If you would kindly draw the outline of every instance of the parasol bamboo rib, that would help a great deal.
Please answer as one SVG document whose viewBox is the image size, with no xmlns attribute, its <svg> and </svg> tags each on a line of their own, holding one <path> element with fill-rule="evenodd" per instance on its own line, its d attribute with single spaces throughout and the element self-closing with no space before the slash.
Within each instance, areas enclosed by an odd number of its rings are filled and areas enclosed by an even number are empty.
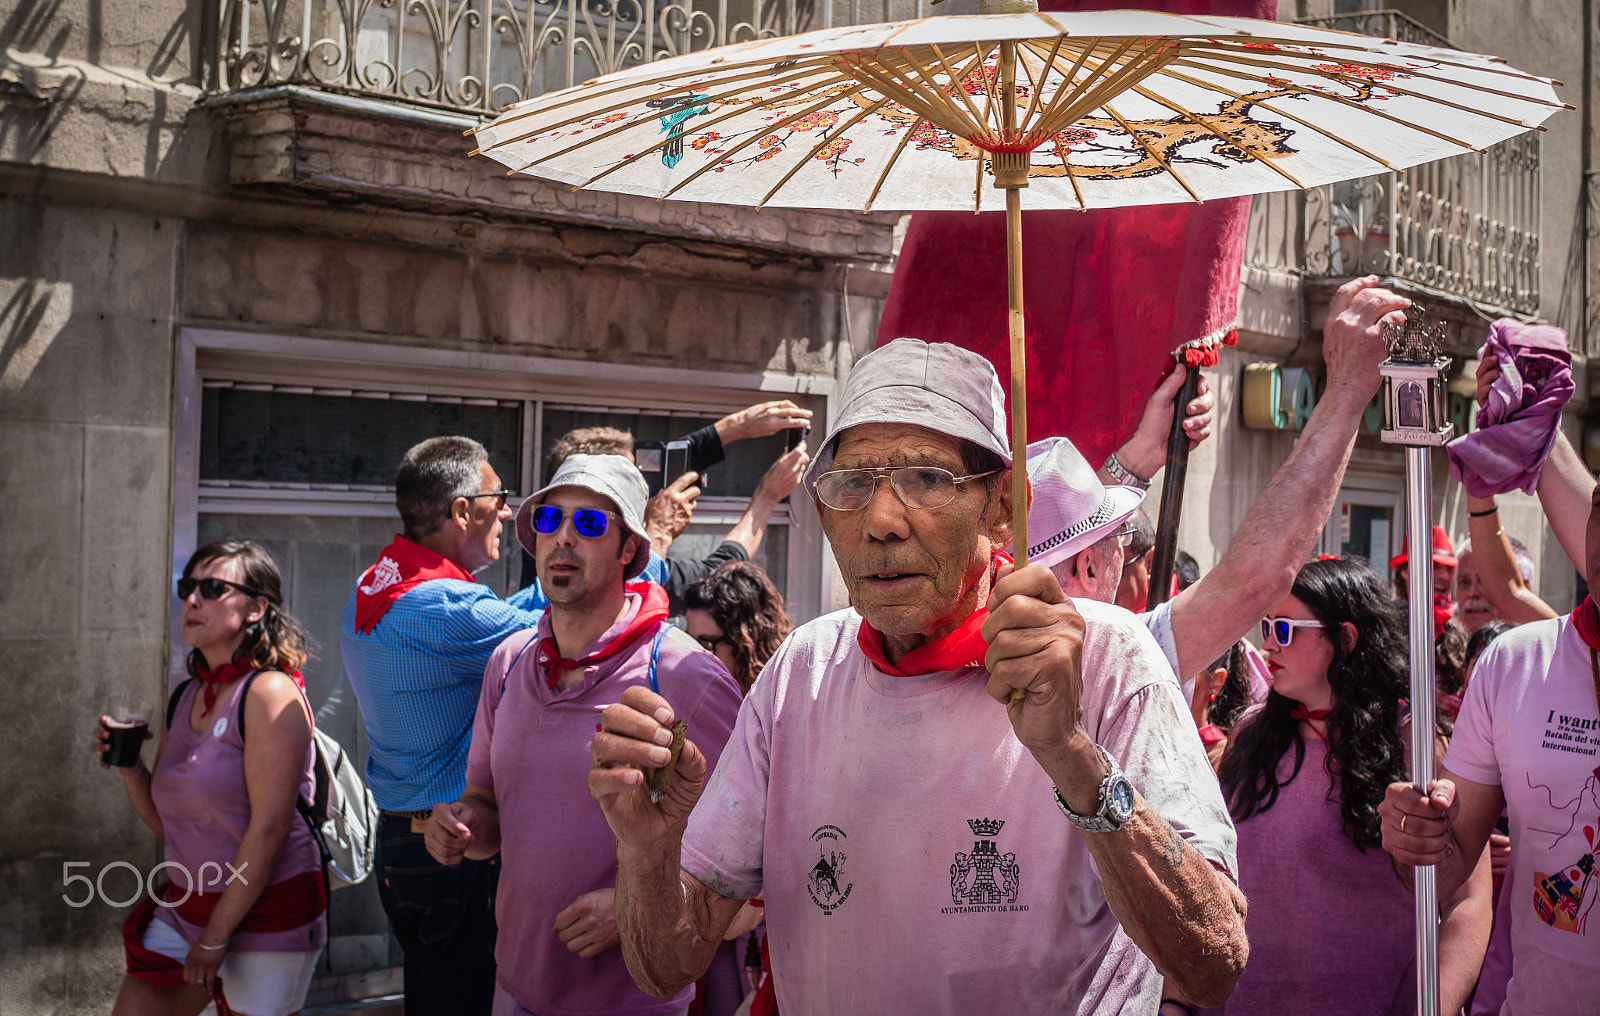
<svg viewBox="0 0 1600 1016">
<path fill-rule="evenodd" d="M 841 123 L 833 130 L 824 134 L 820 141 L 792 166 L 785 174 L 757 203 L 755 207 L 761 208 L 795 175 L 814 157 L 835 139 L 862 119 L 876 111 L 891 100 L 883 98 L 870 106 L 864 108 L 853 117 Z"/>
<path fill-rule="evenodd" d="M 1169 162 L 1144 140 L 1132 126 L 1108 104 L 1103 109 L 1117 124 L 1187 192 L 1196 203 L 1202 203 L 1202 199 L 1184 178 L 1173 169 Z"/>
<path fill-rule="evenodd" d="M 1097 79 L 1103 84 L 1108 75 L 1106 69 L 1132 46 L 1132 41 L 1126 41 L 1092 69 L 1081 64 L 1075 67 L 1072 77 L 1064 78 L 1053 99 L 1034 124 L 1034 129 L 1047 135 L 1056 133 L 1057 129 L 1050 126 L 1066 116 L 1094 86 Z M 1080 65 L 1086 77 L 1081 80 L 1076 76 Z M 1074 114 L 1070 118 L 1075 121 L 1080 114 Z"/>
<path fill-rule="evenodd" d="M 1048 56 L 1044 58 L 1040 66 L 1039 76 L 1036 81 L 1029 74 L 1029 79 L 1033 92 L 1029 104 L 1022 117 L 1022 124 L 1029 123 L 1038 107 L 1040 98 L 1044 91 L 1050 71 L 1065 41 L 1065 36 L 1057 36 Z M 1023 52 L 1033 52 L 1031 47 L 1024 45 Z"/>
<path fill-rule="evenodd" d="M 1290 173 L 1278 166 L 1274 160 L 1257 154 L 1252 148 L 1228 133 L 1214 126 L 1205 118 L 1188 110 L 1142 86 L 1134 86 L 1131 90 L 1151 101 L 1170 109 L 1179 115 L 1202 127 L 1278 173 L 1299 189 L 1305 189 L 1305 185 Z"/>
<path fill-rule="evenodd" d="M 980 122 L 986 125 L 992 123 L 991 116 L 995 111 L 1000 101 L 997 91 L 1000 75 L 991 75 L 987 74 L 986 57 L 975 42 L 973 49 L 976 58 L 968 75 L 976 74 L 979 78 L 985 93 L 984 112 Z M 964 92 L 967 91 L 964 79 L 954 84 Z M 1014 85 L 1009 93 L 1013 98 L 1014 105 Z M 1015 44 L 1002 44 L 1003 49 Z"/>
<path fill-rule="evenodd" d="M 1568 107 L 1566 103 L 1504 91 L 1485 85 L 1463 85 L 1458 81 L 1416 69 L 1406 68 L 1405 73 L 1412 76 L 1473 89 L 1519 101 L 1530 102 L 1555 108 Z M 1527 82 L 1538 82 L 1545 79 L 1508 67 L 1494 66 L 1430 56 L 1428 60 L 1429 65 L 1454 67 L 1459 69 L 1511 77 Z M 1234 54 L 1239 52 L 1241 45 L 1229 45 L 1213 40 L 1185 40 L 1185 50 L 1203 54 L 1210 52 Z M 1333 57 L 1341 63 L 1387 70 L 1395 65 L 1377 60 Z M 1305 52 L 1305 43 L 1297 45 L 1298 52 L 1283 51 L 1283 56 L 1309 60 L 1320 58 Z M 1352 51 L 1371 57 L 1370 49 L 1354 49 Z"/>
<path fill-rule="evenodd" d="M 1346 84 L 1352 80 L 1365 82 L 1370 85 L 1467 113 L 1530 129 L 1523 121 L 1484 110 L 1472 108 L 1438 96 L 1434 96 L 1404 88 L 1387 81 L 1382 82 L 1352 74 L 1325 73 L 1319 76 Z M 1262 66 L 1274 69 L 1306 73 L 1304 68 L 1265 61 L 1241 60 L 1228 66 Z M 1193 57 L 1183 61 L 1183 66 L 1191 66 L 1221 72 L 1218 68 Z M 1320 90 L 1307 88 L 1308 92 L 1333 98 L 1338 98 Z M 1445 140 L 1455 140 L 1444 135 L 1428 131 Z M 1406 123 L 1397 119 L 1396 123 Z M 1426 130 L 1418 125 L 1417 129 Z"/>
<path fill-rule="evenodd" d="M 741 106 L 705 122 L 701 127 L 708 127 L 755 109 L 793 100 L 797 91 L 815 95 L 816 89 L 838 86 L 824 79 L 810 90 L 795 89 L 786 95 L 772 97 L 759 102 Z M 529 167 L 538 165 L 613 136 L 650 121 L 630 120 L 528 163 Z M 614 108 L 589 112 L 561 123 L 542 128 L 514 138 L 495 143 L 491 148 L 498 149 L 537 137 L 547 130 L 614 111 Z M 739 90 L 735 89 L 705 98 L 707 105 L 725 102 L 739 94 Z M 615 108 L 635 106 L 641 101 L 637 95 Z M 654 151 L 659 144 L 644 151 Z M 665 139 L 661 144 L 667 143 L 672 139 Z"/>
<path fill-rule="evenodd" d="M 771 135 L 810 114 L 822 110 L 840 99 L 864 90 L 865 86 L 858 83 L 855 87 L 846 91 L 842 95 L 829 97 L 781 120 L 764 130 L 752 132 L 751 136 L 723 153 L 729 157 L 763 138 Z M 661 195 L 657 200 L 664 200 L 726 160 L 711 159 Z"/>
<path fill-rule="evenodd" d="M 647 79 L 619 84 L 614 87 L 599 91 L 596 99 L 627 92 L 632 93 L 629 98 L 601 108 L 587 110 L 564 120 L 542 126 L 530 132 L 494 143 L 493 147 L 518 142 L 573 123 L 635 105 L 641 100 L 637 90 L 661 82 Z M 781 84 L 807 77 L 814 71 L 834 71 L 832 59 L 818 58 L 782 77 L 774 80 L 773 84 Z M 770 65 L 753 66 L 748 73 L 718 77 L 715 83 L 718 87 L 772 74 Z M 505 123 L 551 112 L 547 109 L 530 109 L 520 113 L 510 113 L 496 119 L 491 126 L 498 127 Z M 659 97 L 692 92 L 703 83 L 684 83 L 656 93 L 653 97 Z M 727 94 L 736 95 L 736 91 Z"/>
<path fill-rule="evenodd" d="M 1058 104 L 1063 101 L 1070 92 L 1079 72 L 1083 68 L 1092 50 L 1099 44 L 1097 39 L 1094 45 L 1086 47 L 1080 51 L 1072 67 L 1063 75 L 1062 84 L 1056 91 L 1054 96 L 1044 110 L 1040 113 L 1038 122 L 1042 122 L 1049 117 Z"/>
<path fill-rule="evenodd" d="M 1302 125 L 1339 145 L 1349 149 L 1395 172 L 1404 172 L 1389 161 L 1349 141 L 1334 135 L 1322 128 L 1307 122 L 1296 115 L 1267 104 L 1267 100 L 1254 100 L 1256 105 Z M 1238 99 L 1246 99 L 1245 95 L 1217 85 L 1208 85 L 1181 73 L 1168 70 L 1168 77 L 1203 88 L 1216 90 Z"/>
<path fill-rule="evenodd" d="M 1418 132 L 1430 135 L 1470 151 L 1476 151 L 1469 143 L 1416 123 L 1404 120 L 1346 97 L 1317 89 L 1296 85 L 1296 95 L 1311 98 L 1317 98 L 1338 103 Z M 1168 70 L 1170 76 L 1219 91 L 1226 91 L 1221 85 L 1208 85 L 1196 79 L 1182 77 L 1176 72 Z M 1291 115 L 1266 105 L 1266 100 L 1255 100 L 1257 104 L 1303 123 Z M 1215 71 L 1215 69 L 1202 67 L 1202 69 Z"/>
<path fill-rule="evenodd" d="M 869 65 L 881 68 L 890 80 L 900 83 L 913 95 L 929 95 L 949 109 L 952 118 L 946 128 L 963 135 L 970 129 L 981 130 L 985 119 L 961 84 L 979 63 L 970 63 L 951 68 L 947 60 L 940 54 L 941 67 L 950 75 L 950 85 L 942 86 L 914 60 L 904 59 L 897 64 L 875 56 Z M 971 114 L 970 118 L 965 117 L 953 98 L 958 100 Z M 892 58 L 896 54 L 883 54 Z"/>
<path fill-rule="evenodd" d="M 966 65 L 959 74 L 953 69 L 949 59 L 936 44 L 930 48 L 949 79 L 952 97 L 965 105 L 970 112 L 974 123 L 981 123 L 985 119 L 960 83 L 971 70 L 971 65 Z M 936 87 L 930 77 L 927 82 L 930 87 Z M 941 95 L 945 94 L 943 89 L 937 89 Z"/>
<path fill-rule="evenodd" d="M 909 110 L 954 133 L 965 134 L 968 122 L 954 105 L 946 103 L 942 109 L 936 104 L 924 101 L 928 93 L 916 91 L 902 84 L 890 75 L 890 71 L 866 64 L 860 64 L 856 69 L 856 79 L 868 81 L 884 94 L 897 101 Z M 936 91 L 933 95 L 943 95 Z"/>
<path fill-rule="evenodd" d="M 1081 91 L 1049 117 L 1041 117 L 1040 122 L 1035 125 L 1035 130 L 1048 134 L 1053 134 L 1070 126 L 1085 115 L 1119 95 L 1134 83 L 1143 80 L 1162 66 L 1154 62 L 1130 61 L 1124 63 L 1114 72 L 1103 77 L 1100 82 L 1091 88 Z M 1124 85 L 1124 79 L 1133 79 Z"/>
<path fill-rule="evenodd" d="M 885 163 L 883 170 L 879 175 L 863 207 L 863 211 L 870 211 L 888 175 L 906 146 L 923 124 L 930 122 L 919 116 L 906 130 L 900 142 Z"/>
</svg>

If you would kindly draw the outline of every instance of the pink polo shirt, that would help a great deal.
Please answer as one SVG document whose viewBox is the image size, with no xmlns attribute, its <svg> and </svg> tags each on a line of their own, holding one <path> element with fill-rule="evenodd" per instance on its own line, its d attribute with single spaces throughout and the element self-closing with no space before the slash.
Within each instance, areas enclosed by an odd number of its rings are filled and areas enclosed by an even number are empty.
<svg viewBox="0 0 1600 1016">
<path fill-rule="evenodd" d="M 983 667 L 894 678 L 875 669 L 856 645 L 860 616 L 846 609 L 796 629 L 768 664 L 747 697 L 727 751 L 691 817 L 683 848 L 683 866 L 714 891 L 740 899 L 764 891 L 776 993 L 783 1016 L 859 1013 L 1047 1013 L 1155 1011 L 1162 981 L 1150 963 L 1118 929 L 1082 836 L 1054 804 L 1051 780 L 1014 735 L 1005 708 L 986 694 Z M 1234 871 L 1234 829 L 1177 683 L 1152 636 L 1132 614 L 1113 605 L 1076 601 L 1085 619 L 1083 721 L 1089 734 L 1117 758 L 1138 791 L 1205 857 Z"/>
<path fill-rule="evenodd" d="M 599 1013 L 657 1016 L 684 1008 L 694 996 L 692 986 L 670 999 L 654 999 L 636 987 L 616 946 L 586 960 L 567 949 L 554 930 L 554 917 L 582 894 L 616 884 L 615 838 L 587 786 L 592 741 L 601 711 L 632 685 L 647 686 L 654 631 L 641 635 L 632 647 L 586 668 L 582 681 L 560 692 L 550 689 L 540 666 L 537 639 L 551 634 L 548 612 L 538 627 L 506 638 L 487 665 L 468 758 L 467 782 L 495 792 L 500 816 L 503 866 L 496 901 L 498 982 L 523 1009 L 546 1016 Z M 681 630 L 669 626 L 659 651 L 657 677 L 660 692 L 689 724 L 688 736 L 715 766 L 737 716 L 741 691 L 719 660 Z M 631 592 L 621 618 L 578 657 L 618 635 L 638 611 L 639 598 Z"/>
</svg>

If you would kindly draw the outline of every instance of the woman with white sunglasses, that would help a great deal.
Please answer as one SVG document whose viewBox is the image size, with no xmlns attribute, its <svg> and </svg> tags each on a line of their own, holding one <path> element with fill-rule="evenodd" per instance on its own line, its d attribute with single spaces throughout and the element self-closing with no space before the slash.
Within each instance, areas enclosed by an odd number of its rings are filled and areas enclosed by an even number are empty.
<svg viewBox="0 0 1600 1016">
<path fill-rule="evenodd" d="M 1405 617 L 1372 569 L 1349 560 L 1320 559 L 1302 567 L 1287 598 L 1262 621 L 1266 657 L 1273 684 L 1265 702 L 1236 726 L 1219 766 L 1219 778 L 1237 827 L 1240 885 L 1249 901 L 1250 960 L 1224 1012 L 1230 1014 L 1309 1012 L 1378 1016 L 1413 1012 L 1415 987 L 1413 894 L 1381 847 L 1378 807 L 1388 785 L 1409 772 Z M 1485 946 L 1490 914 L 1487 863 L 1458 895 L 1441 906 L 1441 1012 L 1458 1012 L 1471 993 Z"/>
</svg>

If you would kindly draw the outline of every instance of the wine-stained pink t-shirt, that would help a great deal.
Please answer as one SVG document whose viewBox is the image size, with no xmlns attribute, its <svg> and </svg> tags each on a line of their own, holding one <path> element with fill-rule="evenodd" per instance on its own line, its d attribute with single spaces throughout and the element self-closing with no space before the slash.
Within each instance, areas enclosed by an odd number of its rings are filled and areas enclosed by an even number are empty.
<svg viewBox="0 0 1600 1016">
<path fill-rule="evenodd" d="M 723 759 L 691 817 L 683 848 L 683 866 L 712 890 L 741 899 L 763 892 L 779 1010 L 788 1016 L 858 1013 L 1072 1013 L 1156 1011 L 1161 977 L 1118 929 L 1081 834 L 1057 808 L 1050 779 L 1014 735 L 1005 706 L 988 697 L 983 667 L 896 678 L 878 672 L 856 645 L 860 615 L 845 609 L 796 629 L 767 665 L 747 697 Z M 1079 601 L 1085 619 L 1083 721 L 1088 733 L 1120 762 L 1137 790 L 1207 859 L 1234 871 L 1234 834 L 1220 792 L 1168 664 L 1150 634 L 1133 615 L 1112 605 Z"/>
<path fill-rule="evenodd" d="M 1505 794 L 1511 843 L 1508 880 L 1512 967 L 1502 1014 L 1593 1012 L 1600 1008 L 1600 841 L 1600 713 L 1591 652 L 1566 616 L 1519 626 L 1492 641 L 1479 658 L 1463 700 L 1445 763 L 1451 772 L 1473 782 L 1500 786 Z"/>
</svg>

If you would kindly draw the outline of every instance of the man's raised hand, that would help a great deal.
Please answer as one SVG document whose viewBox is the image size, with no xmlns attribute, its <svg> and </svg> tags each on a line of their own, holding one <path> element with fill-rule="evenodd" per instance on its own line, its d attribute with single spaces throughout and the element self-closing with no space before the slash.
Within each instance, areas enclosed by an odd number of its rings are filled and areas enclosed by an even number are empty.
<svg viewBox="0 0 1600 1016">
<path fill-rule="evenodd" d="M 1017 739 L 1037 755 L 1055 753 L 1065 749 L 1079 727 L 1084 623 L 1052 572 L 1044 566 L 1034 565 L 1013 572 L 1003 566 L 989 602 L 990 613 L 981 631 L 990 648 L 984 659 L 990 675 L 987 692 L 997 700 L 1006 703 Z M 1011 700 L 1012 689 L 1024 690 L 1024 698 Z"/>
<path fill-rule="evenodd" d="M 706 759 L 692 740 L 686 739 L 669 788 L 660 802 L 652 802 L 647 784 L 648 776 L 668 761 L 672 722 L 677 718 L 667 700 L 643 686 L 626 687 L 619 700 L 601 712 L 600 728 L 592 742 L 592 765 L 588 780 L 589 791 L 601 806 L 619 844 L 641 845 L 647 842 L 681 834 L 689 814 L 702 791 L 707 768 Z"/>
<path fill-rule="evenodd" d="M 1324 359 L 1327 366 L 1329 388 L 1348 386 L 1368 400 L 1377 392 L 1382 381 L 1377 367 L 1388 355 L 1382 334 L 1384 320 L 1398 325 L 1402 319 L 1400 312 L 1412 302 L 1408 299 L 1378 286 L 1378 276 L 1369 275 L 1343 284 L 1332 297 L 1324 325 Z"/>
</svg>

